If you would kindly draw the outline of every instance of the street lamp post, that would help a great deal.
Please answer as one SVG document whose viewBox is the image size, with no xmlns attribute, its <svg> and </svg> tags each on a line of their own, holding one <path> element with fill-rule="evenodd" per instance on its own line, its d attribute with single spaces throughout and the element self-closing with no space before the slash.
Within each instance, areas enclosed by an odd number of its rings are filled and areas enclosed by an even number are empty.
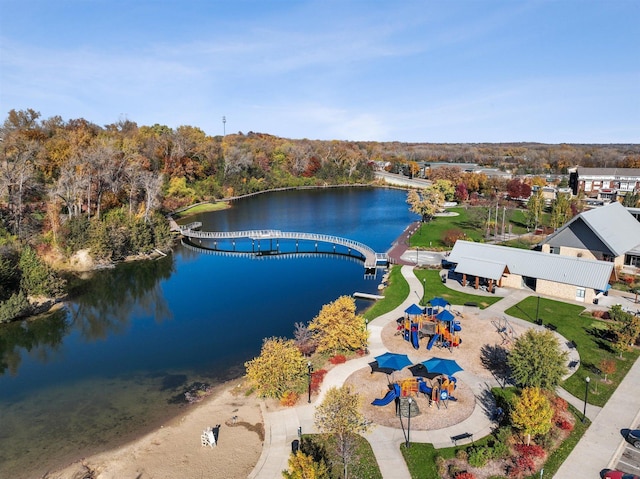
<svg viewBox="0 0 640 479">
<path fill-rule="evenodd" d="M 588 397 L 589 388 L 590 378 L 588 375 L 585 379 L 585 394 L 584 405 L 582 422 L 584 423 L 586 420 L 586 412 Z"/>
<path fill-rule="evenodd" d="M 422 304 L 424 306 L 426 306 L 425 300 L 426 286 L 426 278 L 427 277 L 423 278 L 423 287 Z"/>
<path fill-rule="evenodd" d="M 410 434 L 411 414 L 411 407 L 413 400 L 410 396 L 408 399 L 408 406 L 409 404 L 408 411 L 408 422 L 407 435 L 405 447 L 408 448 L 410 443 Z"/>
<path fill-rule="evenodd" d="M 312 402 L 311 401 L 311 378 L 313 370 L 312 366 L 310 361 L 309 360 L 307 365 L 308 367 L 308 403 Z"/>
</svg>

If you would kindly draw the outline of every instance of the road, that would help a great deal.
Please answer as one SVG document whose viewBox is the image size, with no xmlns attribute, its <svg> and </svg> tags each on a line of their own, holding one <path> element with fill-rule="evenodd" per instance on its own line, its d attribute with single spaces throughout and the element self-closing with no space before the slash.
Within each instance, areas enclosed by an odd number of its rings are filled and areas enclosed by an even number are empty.
<svg viewBox="0 0 640 479">
<path fill-rule="evenodd" d="M 421 188 L 425 188 L 431 186 L 432 182 L 428 180 L 417 178 L 412 179 L 406 176 L 398 174 L 394 174 L 383 171 L 376 171 L 375 174 L 376 178 L 382 179 L 388 183 L 393 185 L 414 187 Z"/>
</svg>

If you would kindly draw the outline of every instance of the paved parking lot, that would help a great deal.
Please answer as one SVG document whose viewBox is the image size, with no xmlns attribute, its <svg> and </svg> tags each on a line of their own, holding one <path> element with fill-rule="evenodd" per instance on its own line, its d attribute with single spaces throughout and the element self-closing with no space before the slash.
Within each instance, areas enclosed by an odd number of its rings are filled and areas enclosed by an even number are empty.
<svg viewBox="0 0 640 479">
<path fill-rule="evenodd" d="M 625 441 L 625 446 L 621 456 L 618 460 L 614 467 L 615 469 L 623 471 L 629 473 L 640 475 L 640 450 Z"/>
</svg>

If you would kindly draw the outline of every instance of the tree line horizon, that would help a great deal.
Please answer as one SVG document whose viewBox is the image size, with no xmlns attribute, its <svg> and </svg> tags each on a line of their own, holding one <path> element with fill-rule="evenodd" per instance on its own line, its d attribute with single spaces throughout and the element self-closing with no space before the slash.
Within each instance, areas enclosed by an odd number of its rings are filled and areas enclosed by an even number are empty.
<svg viewBox="0 0 640 479">
<path fill-rule="evenodd" d="M 640 167 L 640 145 L 496 144 L 453 144 L 291 139 L 255 132 L 210 136 L 198 127 L 184 125 L 174 129 L 164 125 L 141 126 L 128 119 L 101 127 L 83 118 L 64 120 L 58 115 L 45 119 L 34 109 L 19 110 L 11 109 L 0 128 L 0 303 L 18 292 L 24 279 L 19 259 L 28 247 L 38 254 L 26 256 L 31 271 L 39 271 L 34 258 L 46 259 L 50 266 L 64 265 L 78 251 L 88 249 L 95 261 L 109 263 L 120 261 L 132 254 L 148 254 L 156 249 L 167 250 L 173 241 L 165 215 L 185 206 L 284 187 L 365 184 L 374 184 L 376 166 L 384 162 L 390 168 L 422 162 L 472 163 L 528 174 L 565 173 L 572 165 Z M 505 180 L 457 171 L 457 183 L 464 182 L 468 193 L 494 195 L 506 187 Z"/>
</svg>

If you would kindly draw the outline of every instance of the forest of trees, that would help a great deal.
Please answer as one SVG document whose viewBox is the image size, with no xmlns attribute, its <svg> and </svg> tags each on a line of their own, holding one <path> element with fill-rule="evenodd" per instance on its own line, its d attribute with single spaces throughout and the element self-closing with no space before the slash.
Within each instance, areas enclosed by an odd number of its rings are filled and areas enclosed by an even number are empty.
<svg viewBox="0 0 640 479">
<path fill-rule="evenodd" d="M 77 251 L 88 250 L 96 262 L 122 261 L 128 255 L 168 249 L 173 241 L 164 215 L 183 206 L 280 187 L 316 185 L 368 183 L 374 181 L 374 162 L 389 162 L 391 167 L 422 161 L 471 162 L 527 174 L 563 173 L 571 166 L 640 167 L 640 145 L 447 144 L 434 144 L 387 142 L 329 141 L 281 138 L 266 134 L 250 132 L 211 137 L 196 126 L 180 126 L 174 129 L 164 125 L 140 126 L 126 119 L 102 127 L 82 118 L 65 120 L 58 116 L 45 119 L 35 110 L 10 110 L 0 129 L 0 302 L 15 301 L 18 293 L 33 295 L 37 291 L 23 290 L 26 284 L 20 264 L 21 256 L 28 254 L 22 263 L 46 260 L 50 265 L 63 264 Z M 483 190 L 496 191 L 497 186 L 470 177 L 462 195 Z M 45 292 L 41 287 L 37 294 L 50 294 L 60 290 L 60 283 L 53 281 Z M 35 260 L 27 247 L 36 252 Z"/>
</svg>

